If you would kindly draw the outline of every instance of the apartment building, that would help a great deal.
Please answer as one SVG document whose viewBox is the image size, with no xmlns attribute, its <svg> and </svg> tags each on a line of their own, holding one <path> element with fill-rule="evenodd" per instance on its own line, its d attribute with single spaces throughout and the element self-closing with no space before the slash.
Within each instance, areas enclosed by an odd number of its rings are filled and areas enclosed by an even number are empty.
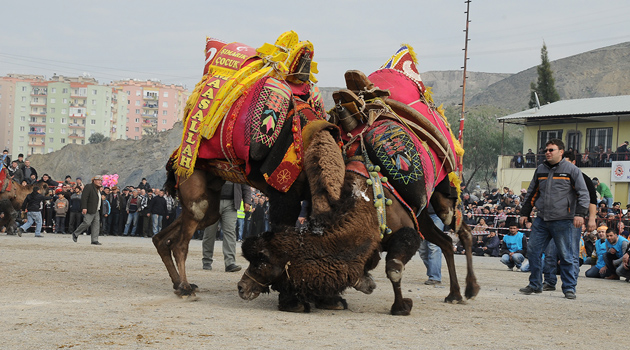
<svg viewBox="0 0 630 350">
<path fill-rule="evenodd" d="M 50 79 L 37 75 L 11 74 L 0 78 L 0 145 L 15 156 L 20 153 L 27 155 L 49 153 L 60 149 L 69 144 L 87 144 L 92 134 L 99 133 L 113 139 L 136 139 L 172 128 L 174 123 L 181 120 L 185 104 L 189 94 L 183 87 L 176 85 L 165 85 L 155 81 L 144 81 L 128 80 L 115 82 L 107 85 L 101 85 L 93 78 L 88 76 L 70 77 L 55 75 Z"/>
<path fill-rule="evenodd" d="M 124 92 L 127 105 L 126 110 L 126 119 L 125 138 L 132 139 L 140 139 L 144 135 L 149 135 L 167 130 L 173 127 L 174 123 L 181 120 L 189 92 L 179 85 L 166 85 L 154 80 L 141 81 L 132 79 L 113 82 L 109 84 Z"/>
</svg>

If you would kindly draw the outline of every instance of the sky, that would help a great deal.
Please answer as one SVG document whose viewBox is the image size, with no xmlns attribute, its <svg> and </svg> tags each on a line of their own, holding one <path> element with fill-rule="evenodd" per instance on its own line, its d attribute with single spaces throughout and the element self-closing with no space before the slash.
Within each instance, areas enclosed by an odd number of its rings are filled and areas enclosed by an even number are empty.
<svg viewBox="0 0 630 350">
<path fill-rule="evenodd" d="M 280 34 L 289 30 L 297 31 L 301 40 L 310 40 L 315 46 L 315 61 L 319 63 L 318 85 L 326 87 L 344 87 L 344 71 L 358 69 L 368 74 L 379 68 L 403 43 L 412 45 L 417 55 L 419 72 L 462 69 L 464 58 L 466 4 L 464 0 L 362 1 L 347 0 L 289 1 L 266 0 L 216 1 L 113 0 L 107 1 L 73 1 L 30 0 L 26 1 L 6 1 L 2 6 L 3 19 L 0 23 L 0 77 L 9 73 L 76 76 L 88 73 L 103 84 L 122 79 L 156 79 L 166 84 L 180 84 L 191 90 L 201 78 L 204 62 L 204 44 L 207 36 L 257 47 L 267 42 L 272 44 Z M 540 48 L 546 43 L 551 61 L 607 46 L 630 41 L 630 0 L 583 1 L 579 0 L 473 0 L 470 4 L 468 70 L 477 72 L 516 73 L 540 64 Z"/>
</svg>

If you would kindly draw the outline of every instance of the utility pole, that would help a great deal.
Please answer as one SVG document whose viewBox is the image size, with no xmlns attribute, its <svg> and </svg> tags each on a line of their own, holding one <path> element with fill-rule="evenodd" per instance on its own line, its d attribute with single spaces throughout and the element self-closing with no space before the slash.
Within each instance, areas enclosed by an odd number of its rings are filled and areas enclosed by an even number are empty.
<svg viewBox="0 0 630 350">
<path fill-rule="evenodd" d="M 462 95 L 462 105 L 458 138 L 459 143 L 463 148 L 463 136 L 465 116 L 465 96 L 466 90 L 467 68 L 468 53 L 469 31 L 469 9 L 471 0 L 466 0 L 465 2 L 467 6 L 466 15 L 465 39 L 464 56 L 463 74 Z M 464 178 L 463 177 L 463 156 L 458 159 L 459 175 L 460 179 Z"/>
</svg>

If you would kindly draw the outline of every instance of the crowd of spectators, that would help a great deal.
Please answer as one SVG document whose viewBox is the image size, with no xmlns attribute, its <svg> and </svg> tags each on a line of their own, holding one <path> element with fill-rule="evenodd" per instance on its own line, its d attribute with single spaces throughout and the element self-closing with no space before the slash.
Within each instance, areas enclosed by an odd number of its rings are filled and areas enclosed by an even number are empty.
<svg viewBox="0 0 630 350">
<path fill-rule="evenodd" d="M 474 255 L 497 257 L 511 270 L 515 269 L 527 271 L 527 240 L 531 231 L 532 219 L 526 221 L 524 226 L 520 226 L 518 220 L 523 202 L 527 193 L 526 189 L 521 189 L 518 194 L 505 186 L 500 192 L 497 188 L 483 192 L 480 188 L 462 194 L 462 203 L 464 207 L 464 222 L 472 228 L 473 244 L 472 250 Z M 630 204 L 623 209 L 620 202 L 614 202 L 607 186 L 594 177 L 593 184 L 597 189 L 598 197 L 597 221 L 598 231 L 589 232 L 583 226 L 580 259 L 580 263 L 592 266 L 588 269 L 585 276 L 612 279 L 626 278 L 630 280 L 630 270 L 628 248 L 628 238 L 629 232 L 626 228 L 630 223 Z M 464 248 L 460 242 L 455 242 L 454 253 L 463 254 Z"/>
<path fill-rule="evenodd" d="M 601 144 L 590 148 L 586 147 L 582 153 L 569 147 L 566 152 L 573 152 L 576 156 L 576 166 L 581 167 L 610 167 L 613 161 L 623 161 L 630 160 L 629 141 L 624 141 L 614 152 L 611 147 L 606 147 Z M 513 156 L 510 163 L 510 168 L 535 168 L 545 160 L 545 148 L 541 147 L 536 154 L 530 148 L 524 156 L 521 151 Z"/>
</svg>

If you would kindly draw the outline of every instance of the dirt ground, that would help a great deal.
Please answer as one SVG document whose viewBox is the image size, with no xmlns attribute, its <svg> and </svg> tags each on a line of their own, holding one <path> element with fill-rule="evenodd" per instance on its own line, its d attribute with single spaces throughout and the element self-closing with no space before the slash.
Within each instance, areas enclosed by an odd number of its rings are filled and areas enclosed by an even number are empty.
<svg viewBox="0 0 630 350">
<path fill-rule="evenodd" d="M 365 295 L 354 290 L 346 291 L 349 310 L 333 311 L 315 309 L 309 314 L 295 314 L 276 311 L 277 292 L 248 302 L 239 298 L 235 287 L 242 274 L 223 272 L 220 242 L 215 246 L 215 270 L 201 270 L 201 241 L 192 241 L 188 263 L 188 280 L 199 285 L 198 301 L 182 300 L 174 294 L 166 271 L 150 240 L 145 238 L 101 237 L 102 246 L 92 246 L 88 236 L 81 236 L 78 243 L 73 243 L 69 235 L 46 234 L 44 238 L 36 238 L 27 232 L 23 237 L 0 235 L 0 349 L 145 349 L 227 348 L 236 349 L 405 349 L 410 348 L 433 349 L 468 348 L 493 349 L 598 349 L 609 343 L 615 347 L 628 342 L 629 282 L 579 278 L 577 300 L 566 300 L 560 291 L 528 296 L 518 294 L 518 288 L 526 286 L 528 274 L 508 271 L 497 258 L 475 257 L 475 268 L 482 289 L 478 297 L 464 305 L 442 303 L 448 293 L 447 270 L 443 263 L 443 284 L 437 287 L 424 285 L 426 270 L 418 256 L 408 263 L 403 280 L 404 295 L 413 299 L 414 307 L 409 317 L 395 317 L 388 314 L 393 298 L 391 287 L 385 276 L 383 261 L 373 273 L 378 285 L 373 295 Z M 456 260 L 461 284 L 465 273 L 465 259 L 457 255 Z M 236 262 L 246 267 L 246 261 L 239 255 Z"/>
</svg>

